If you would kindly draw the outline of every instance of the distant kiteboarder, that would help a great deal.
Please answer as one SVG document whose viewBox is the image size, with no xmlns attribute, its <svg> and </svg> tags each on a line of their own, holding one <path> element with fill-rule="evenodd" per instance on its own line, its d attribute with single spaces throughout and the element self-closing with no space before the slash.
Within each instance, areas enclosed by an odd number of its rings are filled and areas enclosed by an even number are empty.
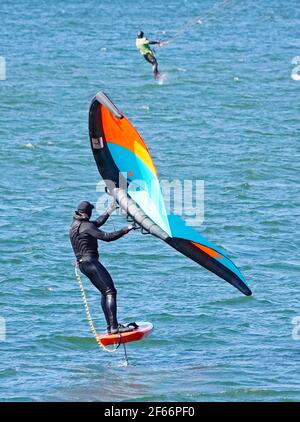
<svg viewBox="0 0 300 422">
<path fill-rule="evenodd" d="M 118 323 L 117 316 L 117 303 L 116 296 L 117 292 L 112 279 L 105 267 L 99 261 L 98 244 L 98 240 L 109 242 L 120 238 L 136 227 L 131 225 L 125 227 L 117 231 L 108 233 L 99 229 L 108 219 L 117 206 L 113 202 L 104 214 L 93 221 L 90 220 L 94 206 L 89 201 L 82 201 L 79 205 L 72 222 L 69 234 L 72 246 L 81 272 L 86 275 L 97 289 L 101 292 L 102 296 L 101 305 L 107 324 L 107 332 L 110 334 L 123 333 L 134 330 L 131 326 L 125 326 Z"/>
<path fill-rule="evenodd" d="M 137 35 L 136 42 L 136 46 L 147 62 L 151 63 L 154 76 L 157 80 L 160 76 L 160 72 L 158 70 L 158 63 L 153 51 L 152 50 L 150 46 L 151 45 L 155 45 L 160 46 L 161 44 L 160 40 L 154 41 L 150 41 L 145 37 L 144 32 L 140 31 Z"/>
</svg>

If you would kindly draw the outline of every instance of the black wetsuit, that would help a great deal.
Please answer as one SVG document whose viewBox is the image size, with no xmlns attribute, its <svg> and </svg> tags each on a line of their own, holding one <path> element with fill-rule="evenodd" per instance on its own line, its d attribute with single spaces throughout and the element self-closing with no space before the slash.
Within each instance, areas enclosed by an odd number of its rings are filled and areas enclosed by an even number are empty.
<svg viewBox="0 0 300 422">
<path fill-rule="evenodd" d="M 99 256 L 98 249 L 98 240 L 102 240 L 107 242 L 116 240 L 120 238 L 129 231 L 125 228 L 118 231 L 108 233 L 98 229 L 101 226 L 106 222 L 110 215 L 108 212 L 106 212 L 96 220 L 92 221 L 79 215 L 75 215 L 71 225 L 69 234 L 72 246 L 81 272 L 87 276 L 94 285 L 102 294 L 101 304 L 104 313 L 108 329 L 118 327 L 117 314 L 116 296 L 117 292 L 112 279 L 106 268 L 98 261 Z"/>
</svg>

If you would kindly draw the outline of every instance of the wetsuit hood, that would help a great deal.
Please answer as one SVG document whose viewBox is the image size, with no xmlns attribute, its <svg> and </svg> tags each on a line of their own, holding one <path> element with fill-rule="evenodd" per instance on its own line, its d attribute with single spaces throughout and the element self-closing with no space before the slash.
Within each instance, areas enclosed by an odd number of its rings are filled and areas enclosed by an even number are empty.
<svg viewBox="0 0 300 422">
<path fill-rule="evenodd" d="M 75 211 L 74 217 L 73 215 L 74 220 L 83 221 L 89 221 L 90 219 L 90 217 L 86 214 L 82 214 L 77 211 Z"/>
<path fill-rule="evenodd" d="M 92 214 L 92 210 L 95 208 L 94 205 L 87 201 L 83 201 L 78 205 L 76 213 L 77 216 L 83 215 L 85 214 L 90 218 Z"/>
</svg>

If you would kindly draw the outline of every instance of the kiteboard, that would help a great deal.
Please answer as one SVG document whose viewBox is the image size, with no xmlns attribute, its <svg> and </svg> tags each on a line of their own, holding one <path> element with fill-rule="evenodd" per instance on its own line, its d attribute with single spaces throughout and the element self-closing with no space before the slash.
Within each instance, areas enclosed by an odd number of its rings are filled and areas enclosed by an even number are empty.
<svg viewBox="0 0 300 422">
<path fill-rule="evenodd" d="M 115 345 L 137 341 L 138 341 L 150 335 L 153 330 L 153 324 L 149 322 L 137 322 L 138 328 L 134 329 L 131 331 L 123 333 L 111 334 L 99 334 L 96 339 L 104 346 Z"/>
</svg>

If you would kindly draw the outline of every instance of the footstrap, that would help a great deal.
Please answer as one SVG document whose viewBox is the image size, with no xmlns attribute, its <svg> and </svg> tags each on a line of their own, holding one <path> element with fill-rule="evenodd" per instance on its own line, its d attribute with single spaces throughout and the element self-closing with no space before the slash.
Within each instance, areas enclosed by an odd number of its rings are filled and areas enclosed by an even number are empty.
<svg viewBox="0 0 300 422">
<path fill-rule="evenodd" d="M 131 322 L 126 325 L 128 327 L 133 327 L 133 329 L 138 329 L 139 327 L 135 322 Z"/>
</svg>

